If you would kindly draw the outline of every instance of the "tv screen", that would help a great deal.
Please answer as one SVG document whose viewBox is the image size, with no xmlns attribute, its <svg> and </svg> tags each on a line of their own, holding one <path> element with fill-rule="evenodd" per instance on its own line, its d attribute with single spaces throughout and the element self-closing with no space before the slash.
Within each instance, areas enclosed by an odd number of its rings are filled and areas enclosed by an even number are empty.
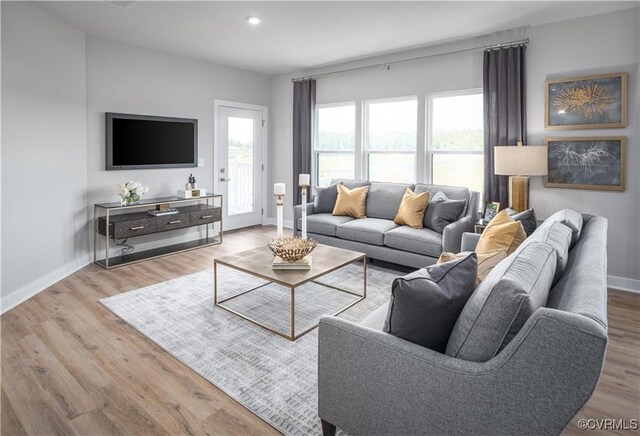
<svg viewBox="0 0 640 436">
<path fill-rule="evenodd" d="M 197 119 L 176 118 L 112 113 L 106 113 L 106 170 L 197 167 Z"/>
</svg>

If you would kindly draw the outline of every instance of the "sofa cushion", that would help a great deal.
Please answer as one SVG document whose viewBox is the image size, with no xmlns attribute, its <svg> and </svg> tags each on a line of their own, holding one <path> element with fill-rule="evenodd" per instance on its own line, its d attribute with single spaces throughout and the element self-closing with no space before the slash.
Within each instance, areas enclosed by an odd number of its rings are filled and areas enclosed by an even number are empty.
<svg viewBox="0 0 640 436">
<path fill-rule="evenodd" d="M 416 229 L 406 226 L 401 226 L 388 231 L 384 234 L 384 245 L 393 248 L 434 257 L 438 257 L 442 251 L 442 235 L 430 229 L 424 228 L 420 229 Z"/>
<path fill-rule="evenodd" d="M 409 184 L 378 182 L 371 182 L 370 189 L 367 197 L 366 212 L 366 216 L 372 218 L 377 218 L 393 220 L 397 213 L 405 192 L 407 188 L 413 190 L 414 185 Z"/>
<path fill-rule="evenodd" d="M 423 221 L 425 212 L 429 199 L 429 193 L 425 192 L 420 194 L 416 194 L 409 188 L 406 189 L 397 213 L 394 219 L 394 222 L 399 225 L 405 225 L 417 229 L 421 229 L 423 226 Z"/>
<path fill-rule="evenodd" d="M 389 302 L 387 302 L 370 314 L 364 319 L 360 323 L 360 325 L 377 330 L 381 331 L 383 330 L 387 315 Z"/>
<path fill-rule="evenodd" d="M 414 191 L 417 193 L 425 192 L 429 192 L 432 199 L 433 200 L 438 192 L 442 192 L 448 199 L 455 200 L 469 200 L 470 196 L 470 192 L 468 188 L 464 187 L 457 187 L 442 185 L 416 184 Z M 467 211 L 466 206 L 461 215 L 466 215 Z"/>
<path fill-rule="evenodd" d="M 335 205 L 332 214 L 338 216 L 350 216 L 359 219 L 365 217 L 367 195 L 369 188 L 368 186 L 361 187 L 350 189 L 340 184 L 336 185 L 338 193 Z"/>
<path fill-rule="evenodd" d="M 307 216 L 307 232 L 335 237 L 336 235 L 336 230 L 337 226 L 353 220 L 353 217 L 343 216 L 334 216 L 328 213 L 321 214 L 315 214 Z M 298 218 L 298 229 L 300 230 L 302 226 L 302 219 Z"/>
<path fill-rule="evenodd" d="M 340 178 L 336 179 L 332 179 L 330 184 L 342 184 L 348 188 L 353 189 L 358 187 L 369 186 L 370 182 L 366 180 L 341 179 Z"/>
<path fill-rule="evenodd" d="M 446 226 L 458 220 L 461 216 L 466 206 L 467 200 L 459 200 L 444 199 L 430 202 L 424 215 L 424 226 L 433 230 L 441 234 Z"/>
<path fill-rule="evenodd" d="M 337 188 L 335 183 L 326 187 L 315 186 L 312 188 L 313 192 L 314 213 L 332 213 L 336 202 L 338 193 Z"/>
<path fill-rule="evenodd" d="M 444 352 L 453 327 L 463 307 L 474 290 L 477 271 L 476 253 L 469 253 L 463 257 L 444 263 L 423 268 L 404 277 L 395 279 L 392 285 L 392 293 L 384 326 L 383 331 L 406 340 L 439 352 Z"/>
<path fill-rule="evenodd" d="M 549 220 L 552 221 L 559 221 L 561 222 L 572 230 L 571 248 L 573 247 L 580 237 L 581 232 L 583 224 L 583 219 L 582 215 L 575 211 L 571 209 L 564 209 L 557 212 L 545 220 L 545 222 Z"/>
<path fill-rule="evenodd" d="M 498 353 L 512 340 L 535 310 L 545 306 L 554 275 L 556 258 L 555 251 L 550 245 L 535 241 L 510 256 L 495 267 L 477 288 L 465 306 L 456 323 L 446 348 L 446 354 L 461 359 L 480 362 L 488 361 Z"/>
<path fill-rule="evenodd" d="M 571 229 L 562 223 L 557 221 L 549 221 L 544 223 L 529 237 L 524 241 L 518 249 L 519 250 L 532 242 L 537 241 L 545 243 L 553 247 L 556 252 L 556 270 L 553 283 L 556 283 L 564 273 L 567 265 L 569 254 L 569 250 L 571 243 L 572 233 Z"/>
<path fill-rule="evenodd" d="M 384 237 L 386 232 L 398 227 L 393 221 L 369 217 L 361 219 L 353 220 L 338 226 L 336 230 L 336 236 L 343 239 L 351 240 L 380 246 L 384 245 Z"/>
</svg>

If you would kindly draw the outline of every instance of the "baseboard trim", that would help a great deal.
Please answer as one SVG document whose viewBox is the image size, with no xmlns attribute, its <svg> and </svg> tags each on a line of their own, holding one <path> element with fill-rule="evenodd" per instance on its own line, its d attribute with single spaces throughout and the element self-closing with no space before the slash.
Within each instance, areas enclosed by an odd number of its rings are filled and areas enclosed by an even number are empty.
<svg viewBox="0 0 640 436">
<path fill-rule="evenodd" d="M 6 296 L 0 298 L 0 303 L 1 313 L 3 314 L 56 283 L 86 266 L 90 263 L 90 255 L 85 255 L 75 261 L 65 265 L 31 282 Z"/>
<path fill-rule="evenodd" d="M 640 293 L 640 280 L 632 279 L 616 276 L 608 275 L 607 280 L 607 284 L 609 288 L 617 290 L 635 293 Z"/>
<path fill-rule="evenodd" d="M 283 227 L 288 229 L 292 229 L 293 227 L 293 221 L 289 220 L 283 220 Z M 266 218 L 265 221 L 264 225 L 271 225 L 275 226 L 277 224 L 276 222 L 276 218 Z"/>
</svg>

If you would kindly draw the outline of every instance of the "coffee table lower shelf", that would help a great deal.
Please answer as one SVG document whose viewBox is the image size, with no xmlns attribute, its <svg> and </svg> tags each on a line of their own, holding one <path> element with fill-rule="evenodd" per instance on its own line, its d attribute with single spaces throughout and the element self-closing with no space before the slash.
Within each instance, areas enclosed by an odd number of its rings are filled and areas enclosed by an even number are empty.
<svg viewBox="0 0 640 436">
<path fill-rule="evenodd" d="M 333 313 L 327 313 L 327 315 L 335 316 L 345 311 L 366 298 L 367 266 L 367 258 L 364 254 L 363 256 L 355 260 L 340 266 L 342 267 L 357 262 L 362 261 L 363 265 L 363 293 L 359 294 L 355 292 L 335 286 L 319 282 L 314 279 L 307 280 L 294 286 L 283 281 L 274 280 L 271 278 L 246 269 L 237 267 L 231 264 L 214 259 L 214 305 L 221 308 L 254 324 L 293 342 L 318 327 L 318 323 L 297 334 L 295 332 L 295 289 L 308 283 L 315 283 L 342 292 L 359 297 L 358 299 L 352 302 Z M 290 289 L 290 332 L 286 332 L 280 331 L 252 318 L 222 304 L 223 303 L 267 286 L 273 283 Z M 268 281 L 267 282 L 222 300 L 218 300 L 218 264 L 254 276 Z M 320 275 L 327 274 L 340 268 L 335 268 Z"/>
</svg>

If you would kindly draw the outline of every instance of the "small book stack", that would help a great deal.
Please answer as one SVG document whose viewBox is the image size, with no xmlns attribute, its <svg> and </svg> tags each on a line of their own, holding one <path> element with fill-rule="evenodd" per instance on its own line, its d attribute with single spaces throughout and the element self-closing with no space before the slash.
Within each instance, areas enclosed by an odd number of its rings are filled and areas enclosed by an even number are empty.
<svg viewBox="0 0 640 436">
<path fill-rule="evenodd" d="M 312 256 L 306 256 L 302 259 L 298 261 L 294 262 L 290 262 L 283 260 L 281 257 L 277 256 L 274 259 L 272 266 L 273 270 L 310 270 L 312 262 Z"/>
</svg>

